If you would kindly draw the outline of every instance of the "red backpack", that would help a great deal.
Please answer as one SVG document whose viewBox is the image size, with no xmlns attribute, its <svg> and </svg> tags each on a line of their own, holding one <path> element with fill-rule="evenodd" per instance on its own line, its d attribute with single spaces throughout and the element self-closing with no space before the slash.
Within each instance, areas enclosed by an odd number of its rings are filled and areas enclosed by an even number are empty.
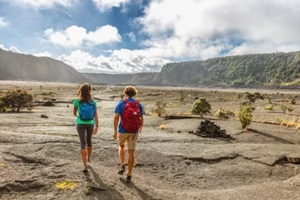
<svg viewBox="0 0 300 200">
<path fill-rule="evenodd" d="M 123 101 L 125 102 L 125 104 L 124 111 L 123 109 L 121 124 L 127 133 L 137 133 L 141 125 L 141 114 L 140 109 L 138 105 L 138 102 L 136 101 L 131 102 L 127 99 Z"/>
</svg>

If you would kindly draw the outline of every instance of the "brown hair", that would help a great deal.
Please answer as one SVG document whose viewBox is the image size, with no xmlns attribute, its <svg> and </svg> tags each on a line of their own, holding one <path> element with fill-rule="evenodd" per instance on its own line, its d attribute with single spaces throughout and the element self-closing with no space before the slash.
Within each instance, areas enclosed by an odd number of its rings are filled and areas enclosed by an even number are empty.
<svg viewBox="0 0 300 200">
<path fill-rule="evenodd" d="M 80 102 L 90 102 L 88 101 L 92 100 L 91 89 L 91 85 L 88 83 L 83 83 L 85 84 L 81 85 L 77 92 L 77 96 L 78 96 Z"/>
<path fill-rule="evenodd" d="M 126 86 L 124 89 L 124 95 L 125 93 L 128 97 L 132 97 L 136 95 L 137 95 L 138 91 L 137 90 L 134 86 Z"/>
</svg>

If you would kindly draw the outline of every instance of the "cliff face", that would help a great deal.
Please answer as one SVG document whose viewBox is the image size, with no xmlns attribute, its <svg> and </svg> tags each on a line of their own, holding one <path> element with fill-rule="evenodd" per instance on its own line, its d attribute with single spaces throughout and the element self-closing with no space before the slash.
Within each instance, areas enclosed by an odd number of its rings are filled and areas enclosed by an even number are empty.
<svg viewBox="0 0 300 200">
<path fill-rule="evenodd" d="M 76 82 L 80 83 L 88 80 L 81 74 L 71 67 L 61 62 L 51 58 L 45 57 L 36 57 L 31 55 L 27 55 L 0 50 L 0 79 L 5 80 L 5 79 L 16 80 L 33 80 L 38 81 L 61 82 Z"/>
<path fill-rule="evenodd" d="M 170 63 L 164 66 L 159 74 L 156 78 L 156 82 L 165 85 L 190 86 L 197 86 L 201 85 L 212 86 L 246 86 L 244 87 L 253 86 L 295 86 L 300 85 L 300 52 L 291 52 L 287 53 L 281 53 L 259 54 L 250 55 L 234 56 L 219 58 L 215 58 L 202 61 L 194 61 L 174 63 Z"/>
<path fill-rule="evenodd" d="M 195 87 L 200 86 L 243 87 L 289 87 L 294 88 L 300 86 L 300 52 L 291 52 L 287 53 L 281 53 L 259 54 L 235 56 L 216 58 L 200 61 L 192 61 L 172 63 L 166 64 L 159 73 L 143 73 L 128 75 L 120 74 L 111 76 L 107 76 L 108 80 L 102 76 L 96 74 L 92 76 L 94 81 L 109 84 L 113 83 L 118 84 L 130 84 L 153 85 L 176 86 L 191 86 Z"/>
</svg>

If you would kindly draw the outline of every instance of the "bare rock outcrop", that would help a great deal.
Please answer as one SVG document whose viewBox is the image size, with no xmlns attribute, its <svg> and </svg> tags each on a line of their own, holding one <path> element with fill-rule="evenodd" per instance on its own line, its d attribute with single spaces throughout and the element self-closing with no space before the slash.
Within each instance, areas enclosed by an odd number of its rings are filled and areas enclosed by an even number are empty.
<svg viewBox="0 0 300 200">
<path fill-rule="evenodd" d="M 202 137 L 219 138 L 233 138 L 225 132 L 227 131 L 225 130 L 220 128 L 220 126 L 213 124 L 215 123 L 209 120 L 204 120 L 206 121 L 201 121 L 199 126 L 198 126 L 196 131 L 195 134 Z"/>
</svg>

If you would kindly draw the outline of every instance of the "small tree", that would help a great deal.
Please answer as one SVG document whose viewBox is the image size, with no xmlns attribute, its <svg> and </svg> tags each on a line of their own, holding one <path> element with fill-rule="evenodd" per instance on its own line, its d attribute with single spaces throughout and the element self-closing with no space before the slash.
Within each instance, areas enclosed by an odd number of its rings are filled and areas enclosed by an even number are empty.
<svg viewBox="0 0 300 200">
<path fill-rule="evenodd" d="M 257 92 L 253 94 L 246 92 L 240 104 L 240 109 L 238 114 L 240 122 L 241 122 L 242 126 L 242 128 L 246 130 L 247 127 L 251 124 L 253 116 L 253 111 L 256 109 L 252 106 L 253 104 L 258 99 L 264 99 L 264 97 L 258 93 Z"/>
<path fill-rule="evenodd" d="M 289 113 L 293 111 L 295 109 L 291 106 L 286 104 L 282 104 L 281 103 L 280 108 L 285 115 L 286 111 L 290 112 Z"/>
<path fill-rule="evenodd" d="M 180 101 L 184 101 L 184 100 L 187 96 L 187 94 L 182 91 L 180 91 Z"/>
<path fill-rule="evenodd" d="M 12 110 L 10 111 L 19 112 L 20 110 L 21 109 L 26 108 L 29 110 L 31 110 L 33 106 L 33 97 L 30 93 L 29 95 L 25 89 L 18 89 L 16 90 L 9 90 L 1 96 L 0 103 L 1 101 L 1 106 L 5 108 L 9 108 Z"/>
<path fill-rule="evenodd" d="M 4 103 L 2 99 L 3 97 L 4 96 L 0 96 L 0 113 L 5 112 L 6 112 L 8 108 L 6 104 Z"/>
<path fill-rule="evenodd" d="M 242 128 L 245 129 L 251 124 L 253 115 L 252 113 L 254 110 L 254 108 L 250 105 L 242 105 L 241 107 L 240 105 L 240 110 L 238 115 L 239 117 L 239 119 L 242 125 Z"/>
<path fill-rule="evenodd" d="M 267 110 L 274 110 L 275 106 L 274 104 L 269 104 L 271 105 L 268 105 L 264 108 Z"/>
<path fill-rule="evenodd" d="M 247 91 L 244 95 L 244 101 L 247 101 L 251 104 L 256 103 L 254 102 L 258 99 L 264 100 L 264 95 L 263 97 L 260 93 L 256 92 L 253 94 L 252 94 L 248 92 Z"/>
<path fill-rule="evenodd" d="M 207 102 L 205 98 L 200 98 L 194 102 L 192 108 L 191 113 L 192 111 L 192 114 L 200 115 L 201 118 L 203 118 L 203 115 L 206 114 L 210 113 L 211 111 L 211 105 Z"/>
<path fill-rule="evenodd" d="M 166 116 L 166 111 L 165 106 L 166 108 L 167 103 L 163 101 L 158 101 L 154 104 L 158 107 L 153 111 L 158 114 L 159 117 L 163 117 Z"/>
</svg>

